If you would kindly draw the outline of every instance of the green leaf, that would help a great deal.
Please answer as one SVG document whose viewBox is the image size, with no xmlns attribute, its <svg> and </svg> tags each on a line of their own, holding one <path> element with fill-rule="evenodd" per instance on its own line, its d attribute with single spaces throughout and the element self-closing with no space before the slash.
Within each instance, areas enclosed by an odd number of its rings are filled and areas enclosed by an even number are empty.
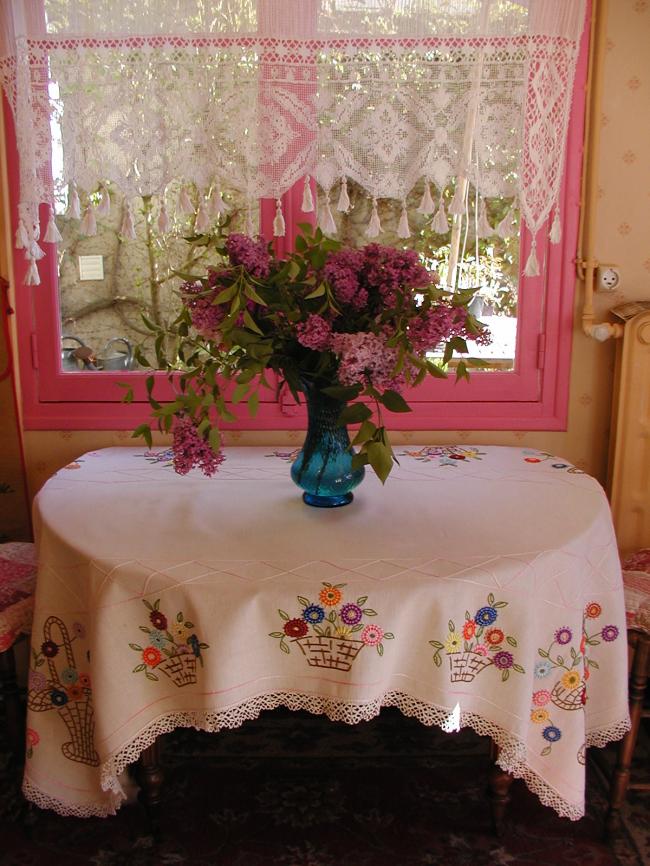
<svg viewBox="0 0 650 866">
<path fill-rule="evenodd" d="M 180 611 L 177 615 L 176 620 L 177 618 L 177 622 L 182 623 L 183 621 L 183 616 L 181 612 Z"/>
<path fill-rule="evenodd" d="M 509 669 L 506 669 L 502 671 L 502 681 L 504 681 L 508 680 L 509 676 Z"/>
<path fill-rule="evenodd" d="M 147 627 L 140 626 L 139 629 L 148 634 L 151 634 L 151 629 Z"/>
<path fill-rule="evenodd" d="M 352 441 L 352 445 L 357 445 L 370 440 L 373 438 L 377 430 L 376 424 L 366 419 L 361 425 L 356 435 Z"/>
<path fill-rule="evenodd" d="M 513 669 L 518 672 L 523 674 L 525 672 L 523 667 L 520 665 L 515 663 L 514 665 L 513 663 Z"/>
<path fill-rule="evenodd" d="M 487 596 L 488 605 L 493 606 L 494 606 L 495 600 L 495 596 L 491 593 Z"/>
<path fill-rule="evenodd" d="M 433 659 L 437 667 L 440 667 L 442 663 L 442 660 L 440 656 L 439 651 L 438 651 L 434 654 Z"/>
<path fill-rule="evenodd" d="M 549 659 L 549 652 L 546 651 L 540 648 L 539 647 L 538 652 L 538 653 L 541 657 Z"/>
<path fill-rule="evenodd" d="M 324 296 L 326 291 L 325 284 L 321 282 L 312 292 L 305 296 L 305 300 L 308 300 L 323 296 Z"/>
<path fill-rule="evenodd" d="M 305 607 L 309 606 L 310 603 L 308 599 L 304 597 L 300 596 L 297 597 L 297 598 L 300 604 Z"/>
<path fill-rule="evenodd" d="M 273 632 L 268 634 L 270 636 L 277 639 L 278 638 L 284 638 L 284 632 Z"/>
<path fill-rule="evenodd" d="M 506 636 L 506 639 L 507 643 L 513 647 L 517 647 L 517 642 L 515 638 L 511 636 Z"/>
<path fill-rule="evenodd" d="M 456 631 L 454 622 L 450 619 L 448 622 L 448 630 L 450 633 L 454 633 Z"/>
<path fill-rule="evenodd" d="M 146 677 L 151 680 L 154 681 L 158 681 L 158 677 L 149 671 L 146 671 Z"/>
<path fill-rule="evenodd" d="M 382 644 L 380 642 L 377 646 L 377 651 L 380 656 L 382 656 L 384 652 L 384 649 Z"/>
<path fill-rule="evenodd" d="M 348 424 L 361 423 L 372 417 L 372 412 L 369 407 L 362 403 L 355 403 L 344 408 L 339 416 L 338 421 L 339 426 L 345 426 Z"/>
<path fill-rule="evenodd" d="M 540 754 L 542 756 L 547 756 L 551 753 L 552 747 L 549 745 L 544 748 Z"/>
<path fill-rule="evenodd" d="M 363 614 L 367 616 L 376 616 L 377 614 L 375 610 L 374 609 L 366 608 L 367 609 L 363 609 Z"/>
<path fill-rule="evenodd" d="M 232 285 L 222 290 L 215 298 L 213 302 L 214 305 L 220 305 L 232 300 L 236 296 L 238 292 L 238 287 L 237 283 L 233 283 Z"/>
<path fill-rule="evenodd" d="M 284 641 L 281 641 L 280 646 L 281 650 L 287 654 L 291 653 L 289 648 Z"/>
<path fill-rule="evenodd" d="M 384 636 L 384 639 L 390 640 L 394 639 L 394 634 L 389 632 L 385 632 L 383 638 Z"/>
<path fill-rule="evenodd" d="M 143 647 L 137 644 L 133 643 L 129 643 L 130 648 L 131 648 L 135 651 L 142 652 L 143 648 Z"/>
<path fill-rule="evenodd" d="M 144 670 L 145 670 L 146 666 L 144 663 L 142 663 L 134 667 L 132 671 L 133 673 L 140 672 Z"/>
<path fill-rule="evenodd" d="M 375 442 L 371 442 L 367 448 L 368 459 L 370 464 L 383 485 L 388 477 L 392 469 L 393 463 L 392 453 L 390 447 L 386 447 L 383 443 Z"/>
<path fill-rule="evenodd" d="M 144 438 L 148 448 L 152 449 L 151 448 L 153 444 L 151 429 L 149 423 L 144 424 L 140 425 L 133 431 L 131 438 L 136 438 L 140 436 Z"/>
<path fill-rule="evenodd" d="M 189 621 L 185 621 L 184 626 L 188 629 L 194 629 L 195 627 L 193 623 Z"/>
<path fill-rule="evenodd" d="M 259 393 L 256 391 L 249 396 L 247 403 L 248 410 L 250 417 L 255 417 L 257 413 L 259 406 Z"/>
<path fill-rule="evenodd" d="M 247 392 L 249 387 L 248 383 L 243 383 L 237 384 L 233 391 L 231 401 L 235 406 L 243 399 Z"/>
<path fill-rule="evenodd" d="M 264 300 L 255 290 L 252 285 L 246 283 L 244 287 L 244 293 L 250 300 L 259 305 L 264 306 L 268 306 Z"/>
<path fill-rule="evenodd" d="M 390 411 L 398 413 L 403 413 L 412 411 L 410 406 L 406 402 L 402 396 L 396 391 L 388 389 L 377 399 Z"/>
<path fill-rule="evenodd" d="M 208 436 L 208 441 L 211 448 L 216 453 L 220 450 L 221 444 L 221 435 L 219 429 L 215 427 L 212 427 Z"/>
<path fill-rule="evenodd" d="M 361 607 L 366 603 L 368 596 L 362 596 L 357 599 L 356 604 L 360 607 Z"/>
<path fill-rule="evenodd" d="M 132 387 L 125 383 L 115 383 L 120 387 L 127 388 L 127 390 L 123 397 L 121 402 L 128 404 L 133 403 L 134 395 Z"/>
<path fill-rule="evenodd" d="M 262 336 L 263 336 L 263 333 L 246 308 L 243 313 L 243 319 L 244 323 L 249 329 Z"/>
<path fill-rule="evenodd" d="M 339 400 L 347 401 L 355 399 L 361 391 L 361 386 L 357 385 L 351 386 L 344 386 L 339 385 L 335 386 L 328 386 L 321 389 L 324 394 Z"/>
<path fill-rule="evenodd" d="M 282 609 L 278 609 L 279 614 L 283 620 L 288 621 L 290 618 L 288 614 L 284 611 Z"/>
<path fill-rule="evenodd" d="M 438 649 L 442 649 L 444 645 L 440 642 L 438 641 L 432 640 L 428 643 Z"/>
</svg>

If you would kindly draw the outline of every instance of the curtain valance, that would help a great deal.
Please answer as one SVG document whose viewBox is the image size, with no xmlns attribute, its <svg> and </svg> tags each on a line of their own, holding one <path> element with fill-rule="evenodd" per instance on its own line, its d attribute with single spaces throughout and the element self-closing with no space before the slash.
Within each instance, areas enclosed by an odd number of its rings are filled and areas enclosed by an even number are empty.
<svg viewBox="0 0 650 866">
<path fill-rule="evenodd" d="M 194 201 L 181 191 L 181 205 L 194 207 L 199 230 L 223 209 L 222 189 L 236 189 L 252 207 L 260 195 L 278 199 L 276 234 L 284 233 L 280 197 L 299 179 L 305 178 L 304 210 L 314 209 L 308 178 L 314 178 L 322 190 L 320 220 L 324 230 L 333 231 L 332 208 L 348 208 L 347 181 L 356 181 L 373 201 L 388 197 L 402 203 L 401 236 L 408 236 L 407 196 L 417 184 L 425 184 L 418 211 L 446 217 L 444 190 L 449 214 L 465 213 L 468 183 L 484 197 L 513 197 L 533 237 L 553 218 L 559 194 L 574 73 L 585 13 L 585 0 L 223 0 L 12 0 L 3 5 L 0 35 L 0 78 L 15 115 L 20 162 L 20 222 L 16 242 L 26 250 L 29 282 L 38 282 L 38 203 L 53 204 L 52 130 L 60 130 L 64 181 L 70 184 L 69 213 L 82 219 L 82 231 L 91 232 L 98 199 L 83 198 L 110 181 L 127 196 L 158 195 L 164 218 L 166 189 L 174 182 L 193 186 Z M 375 206 L 367 234 L 380 231 Z M 538 270 L 534 243 L 527 272 Z M 44 240 L 58 239 L 51 220 Z M 554 219 L 552 237 L 559 238 L 559 222 Z"/>
</svg>

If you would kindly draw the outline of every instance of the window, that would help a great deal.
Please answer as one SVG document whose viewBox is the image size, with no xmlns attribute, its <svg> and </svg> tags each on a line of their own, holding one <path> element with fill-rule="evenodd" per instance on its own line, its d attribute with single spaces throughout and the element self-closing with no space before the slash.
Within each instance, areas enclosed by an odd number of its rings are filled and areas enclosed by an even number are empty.
<svg viewBox="0 0 650 866">
<path fill-rule="evenodd" d="M 411 238 L 398 237 L 401 200 L 378 198 L 378 215 L 385 232 L 376 239 L 380 242 L 412 245 L 426 258 L 436 262 L 445 277 L 456 240 L 460 252 L 456 285 L 481 280 L 483 310 L 497 339 L 489 352 L 490 368 L 473 373 L 471 385 L 431 379 L 407 397 L 415 412 L 390 419 L 392 428 L 451 429 L 562 429 L 565 420 L 572 309 L 572 290 L 587 42 L 584 36 L 576 78 L 564 178 L 556 210 L 562 215 L 563 235 L 561 244 L 541 243 L 546 231 L 537 232 L 537 257 L 543 264 L 543 276 L 525 276 L 524 269 L 532 244 L 531 232 L 519 220 L 514 196 L 492 194 L 478 183 L 485 166 L 500 164 L 494 153 L 481 155 L 481 170 L 467 170 L 466 217 L 453 219 L 461 229 L 444 234 L 431 229 L 432 214 L 417 216 L 417 204 L 424 192 L 424 182 L 415 183 L 407 198 Z M 57 249 L 45 244 L 47 255 L 39 264 L 42 283 L 16 292 L 26 427 L 129 428 L 142 419 L 146 406 L 122 406 L 119 382 L 136 381 L 136 399 L 144 400 L 143 377 L 131 355 L 134 342 L 146 336 L 137 319 L 140 306 L 147 315 L 165 316 L 173 303 L 171 270 L 183 270 L 184 247 L 177 237 L 156 231 L 162 203 L 148 196 L 129 199 L 137 240 L 124 242 L 121 232 L 126 205 L 119 187 L 108 184 L 86 190 L 95 209 L 106 195 L 111 199 L 111 215 L 99 220 L 99 235 L 85 238 L 61 224 L 64 241 Z M 312 184 L 319 220 L 325 207 L 337 224 L 340 239 L 366 243 L 365 230 L 374 204 L 367 187 L 348 180 L 348 195 L 355 205 L 347 215 L 329 204 L 339 190 L 339 177 L 326 177 L 327 162 L 315 172 L 320 184 Z M 237 229 L 250 228 L 251 220 L 271 239 L 277 202 L 262 198 L 259 212 L 233 190 L 205 183 L 202 187 L 188 186 L 195 208 L 201 199 L 212 207 L 222 190 Z M 241 427 L 295 427 L 296 413 L 270 392 L 256 419 L 242 418 Z M 300 181 L 281 198 L 287 234 L 275 240 L 281 250 L 290 247 L 299 223 L 308 219 L 300 208 L 304 185 Z M 5 110 L 6 145 L 14 225 L 18 225 L 18 159 L 11 111 Z M 519 233 L 515 237 L 481 236 L 476 227 L 485 216 L 494 229 L 508 214 Z M 429 180 L 437 214 L 440 194 L 449 211 L 458 178 L 451 182 Z M 175 220 L 176 202 L 181 192 L 181 185 L 167 187 L 167 216 Z M 370 3 L 366 25 L 389 31 L 395 23 L 373 15 Z M 79 339 L 92 350 L 98 372 L 91 371 L 89 353 L 75 352 Z M 346 11 L 349 23 L 356 7 L 328 4 L 331 13 Z M 23 253 L 16 253 L 16 275 L 24 270 Z M 49 212 L 41 205 L 41 225 L 46 226 Z M 376 71 L 379 61 L 369 56 L 366 63 Z M 58 167 L 55 147 L 52 163 L 56 179 Z M 267 133 L 274 120 L 265 118 Z M 244 27 L 259 26 L 250 18 Z M 376 126 L 367 135 L 383 132 Z M 479 156 L 479 145 L 469 151 Z M 62 342 L 62 335 L 77 338 Z"/>
</svg>

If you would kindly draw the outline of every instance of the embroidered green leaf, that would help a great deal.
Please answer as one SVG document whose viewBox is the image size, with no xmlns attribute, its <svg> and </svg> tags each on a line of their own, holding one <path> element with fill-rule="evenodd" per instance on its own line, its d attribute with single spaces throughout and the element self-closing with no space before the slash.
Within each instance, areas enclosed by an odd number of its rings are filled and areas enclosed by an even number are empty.
<svg viewBox="0 0 650 866">
<path fill-rule="evenodd" d="M 176 618 L 178 623 L 182 623 L 183 621 L 183 616 L 181 612 L 179 612 Z"/>
<path fill-rule="evenodd" d="M 308 599 L 304 597 L 300 596 L 297 597 L 297 598 L 300 604 L 305 607 L 309 606 L 310 603 Z"/>
<path fill-rule="evenodd" d="M 382 656 L 384 652 L 384 649 L 382 644 L 380 642 L 377 646 L 377 651 L 380 656 Z"/>
<path fill-rule="evenodd" d="M 540 754 L 542 756 L 547 756 L 551 751 L 551 747 L 550 745 L 546 747 L 545 747 Z"/>
<path fill-rule="evenodd" d="M 334 611 L 330 611 L 327 618 L 330 622 L 334 623 L 336 618 L 336 614 Z"/>
<path fill-rule="evenodd" d="M 437 652 L 433 655 L 433 659 L 437 667 L 440 667 L 442 663 L 442 659 L 441 659 L 439 651 L 435 651 Z"/>
<path fill-rule="evenodd" d="M 389 632 L 385 632 L 387 633 L 384 633 L 384 639 L 390 640 L 394 639 L 394 634 Z"/>
<path fill-rule="evenodd" d="M 146 666 L 144 663 L 142 663 L 133 668 L 132 672 L 136 673 L 145 670 Z"/>
<path fill-rule="evenodd" d="M 484 627 L 480 625 L 476 632 L 476 638 L 480 638 L 484 630 Z"/>
<path fill-rule="evenodd" d="M 451 620 L 449 620 L 448 625 L 448 629 L 450 633 L 454 633 L 456 631 L 454 622 Z"/>
<path fill-rule="evenodd" d="M 359 624 L 357 624 L 351 628 L 351 632 L 357 632 L 361 630 L 362 630 L 363 626 Z"/>
<path fill-rule="evenodd" d="M 487 598 L 488 603 L 490 606 L 494 606 L 495 598 L 493 594 L 491 593 L 490 593 Z"/>
<path fill-rule="evenodd" d="M 173 656 L 172 655 L 174 654 L 172 650 L 168 648 L 162 647 L 162 651 L 168 658 Z"/>
<path fill-rule="evenodd" d="M 358 598 L 356 604 L 360 607 L 361 607 L 366 603 L 368 596 L 366 595 L 367 596 L 362 596 Z"/>
<path fill-rule="evenodd" d="M 492 606 L 495 608 L 504 608 L 509 603 L 505 602 L 495 602 Z"/>
<path fill-rule="evenodd" d="M 313 626 L 314 632 L 320 636 L 325 636 L 325 634 L 322 628 L 318 625 L 314 624 Z"/>
<path fill-rule="evenodd" d="M 151 634 L 152 630 L 150 628 L 141 626 L 138 628 L 144 632 L 148 634 Z"/>
<path fill-rule="evenodd" d="M 375 610 L 367 608 L 368 609 L 363 609 L 363 614 L 369 616 L 376 616 L 377 614 Z"/>
<path fill-rule="evenodd" d="M 193 629 L 195 627 L 193 623 L 189 621 L 185 621 L 184 626 L 189 629 Z"/>
<path fill-rule="evenodd" d="M 572 647 L 571 646 L 570 652 L 571 656 L 575 659 L 576 655 L 576 650 Z"/>
<path fill-rule="evenodd" d="M 591 639 L 587 641 L 587 643 L 592 646 L 595 646 L 600 644 L 600 641 L 594 638 Z"/>
<path fill-rule="evenodd" d="M 515 638 L 511 636 L 506 636 L 507 643 L 513 647 L 517 647 L 517 642 Z"/>
<path fill-rule="evenodd" d="M 272 637 L 275 638 L 284 638 L 284 632 L 273 632 L 268 634 Z"/>
<path fill-rule="evenodd" d="M 143 649 L 140 645 L 133 643 L 129 643 L 129 645 L 133 650 L 141 652 Z"/>
<path fill-rule="evenodd" d="M 332 633 L 332 631 L 330 626 L 327 626 L 325 630 L 325 636 L 330 637 Z"/>
<path fill-rule="evenodd" d="M 541 657 L 545 658 L 549 658 L 549 652 L 539 648 L 538 653 Z"/>
<path fill-rule="evenodd" d="M 588 659 L 588 665 L 596 669 L 599 669 L 599 664 L 595 661 L 590 659 L 589 661 Z"/>
<path fill-rule="evenodd" d="M 159 609 L 160 603 L 160 599 L 157 599 L 154 603 L 154 608 L 157 612 Z"/>
<path fill-rule="evenodd" d="M 471 645 L 468 641 L 464 641 L 464 650 L 465 652 L 469 652 L 471 647 Z"/>
<path fill-rule="evenodd" d="M 42 666 L 45 662 L 45 658 L 44 657 L 40 657 L 36 663 L 36 667 L 38 667 Z"/>
<path fill-rule="evenodd" d="M 559 666 L 564 666 L 565 663 L 564 658 L 563 656 L 559 655 L 556 657 L 556 661 Z"/>
<path fill-rule="evenodd" d="M 509 669 L 506 669 L 502 671 L 502 681 L 506 682 L 505 681 L 509 678 Z"/>
<path fill-rule="evenodd" d="M 288 614 L 284 611 L 282 609 L 278 609 L 279 614 L 283 620 L 288 621 L 290 618 Z"/>
<path fill-rule="evenodd" d="M 143 599 L 143 604 L 151 611 L 155 610 L 154 609 L 154 608 L 147 599 Z"/>
<path fill-rule="evenodd" d="M 465 620 L 468 621 L 472 619 L 472 618 L 469 612 L 466 609 L 465 614 Z"/>
<path fill-rule="evenodd" d="M 147 678 L 154 681 L 158 681 L 158 677 L 149 671 L 146 671 L 146 674 L 145 674 Z"/>
<path fill-rule="evenodd" d="M 280 643 L 280 647 L 282 651 L 288 654 L 290 653 L 290 650 L 283 638 L 283 640 Z"/>
<path fill-rule="evenodd" d="M 582 657 L 578 655 L 573 660 L 571 667 L 573 668 L 577 666 L 581 663 L 582 659 Z"/>
<path fill-rule="evenodd" d="M 209 648 L 210 645 L 207 644 L 202 642 L 199 642 L 199 646 L 201 649 L 205 649 Z"/>
<path fill-rule="evenodd" d="M 429 644 L 439 649 L 442 649 L 444 645 L 440 642 L 438 641 L 433 640 L 429 641 Z"/>
<path fill-rule="evenodd" d="M 516 663 L 514 664 L 513 665 L 513 669 L 518 672 L 521 673 L 525 673 L 525 672 L 524 668 L 520 665 Z"/>
</svg>

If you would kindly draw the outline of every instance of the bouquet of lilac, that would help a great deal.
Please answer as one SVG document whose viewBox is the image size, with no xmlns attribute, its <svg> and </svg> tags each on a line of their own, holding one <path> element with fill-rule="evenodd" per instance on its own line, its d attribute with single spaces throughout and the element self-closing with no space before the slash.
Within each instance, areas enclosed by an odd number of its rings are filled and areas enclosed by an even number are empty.
<svg viewBox="0 0 650 866">
<path fill-rule="evenodd" d="M 164 368 L 176 384 L 176 398 L 164 405 L 153 397 L 153 376 L 147 380 L 153 420 L 160 430 L 173 432 L 174 466 L 181 475 L 195 467 L 212 476 L 222 459 L 219 420 L 234 420 L 230 405 L 246 400 L 251 415 L 257 411 L 260 388 L 272 387 L 264 372 L 273 370 L 281 387 L 285 382 L 297 401 L 309 387 L 345 403 L 338 423 L 360 425 L 353 442 L 359 449 L 354 458 L 357 465 L 369 464 L 384 482 L 394 460 L 381 411 L 410 411 L 403 392 L 429 376 L 446 377 L 446 367 L 454 352 L 467 354 L 467 339 L 483 345 L 491 340 L 487 331 L 467 310 L 474 291 L 449 292 L 439 287 L 439 275 L 423 266 L 416 252 L 373 244 L 357 249 L 348 248 L 305 226 L 292 256 L 278 260 L 263 240 L 236 233 L 213 241 L 224 263 L 199 277 L 189 279 L 181 286 L 182 310 L 171 328 L 163 330 L 147 322 L 156 335 L 157 369 Z M 455 376 L 466 377 L 469 360 L 459 359 Z M 151 445 L 151 422 L 136 429 Z M 441 360 L 432 358 L 435 347 L 443 347 Z M 140 352 L 139 361 L 150 366 Z"/>
</svg>

